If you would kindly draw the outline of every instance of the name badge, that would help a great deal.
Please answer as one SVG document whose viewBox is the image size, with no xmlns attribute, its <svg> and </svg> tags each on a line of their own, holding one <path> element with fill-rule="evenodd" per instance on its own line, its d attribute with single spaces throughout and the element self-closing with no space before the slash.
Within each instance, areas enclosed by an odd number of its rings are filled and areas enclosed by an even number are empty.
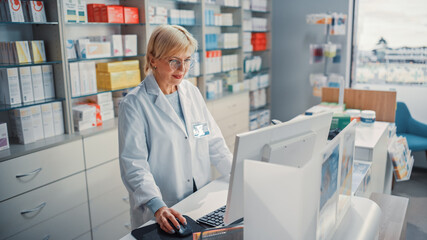
<svg viewBox="0 0 427 240">
<path fill-rule="evenodd" d="M 208 126 L 206 122 L 202 123 L 198 122 L 192 124 L 193 128 L 193 131 L 194 137 L 199 138 L 209 135 L 210 133 Z"/>
</svg>

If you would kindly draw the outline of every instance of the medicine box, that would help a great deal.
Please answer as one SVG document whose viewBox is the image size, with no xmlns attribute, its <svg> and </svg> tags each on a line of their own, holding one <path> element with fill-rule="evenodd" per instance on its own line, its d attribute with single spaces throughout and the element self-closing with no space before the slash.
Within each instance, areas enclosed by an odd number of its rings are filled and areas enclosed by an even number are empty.
<svg viewBox="0 0 427 240">
<path fill-rule="evenodd" d="M 34 101 L 38 101 L 43 100 L 45 99 L 44 88 L 42 70 L 41 66 L 32 66 L 31 69 L 31 75 L 33 90 L 34 97 Z"/>
<path fill-rule="evenodd" d="M 72 96 L 74 97 L 79 96 L 81 95 L 80 86 L 80 80 L 79 67 L 79 63 L 75 62 L 73 63 L 69 63 L 69 67 L 71 83 Z"/>
<path fill-rule="evenodd" d="M 31 58 L 34 63 L 46 62 L 46 56 L 44 42 L 43 40 L 37 40 L 35 41 L 30 41 L 30 45 L 29 46 L 30 48 Z"/>
<path fill-rule="evenodd" d="M 110 5 L 106 6 L 103 6 L 101 9 L 101 20 L 102 22 L 115 23 L 124 23 L 123 8 L 123 6 L 117 5 Z"/>
<path fill-rule="evenodd" d="M 22 144 L 26 144 L 31 143 L 35 141 L 33 129 L 32 117 L 32 113 L 31 109 L 27 107 L 28 108 L 13 109 L 15 110 L 10 111 L 10 118 L 13 123 L 12 125 L 11 123 L 13 137 L 17 139 L 18 143 Z"/>
<path fill-rule="evenodd" d="M 53 104 L 50 103 L 46 104 L 42 104 L 41 107 L 42 116 L 44 133 L 45 138 L 51 137 L 55 135 L 54 124 L 53 120 L 52 105 Z"/>
<path fill-rule="evenodd" d="M 53 69 L 52 65 L 43 65 L 42 68 L 43 86 L 44 91 L 45 99 L 50 99 L 55 98 L 54 78 L 53 75 Z"/>
<path fill-rule="evenodd" d="M 64 12 L 65 22 L 78 22 L 78 4 L 77 0 L 63 0 L 63 6 Z"/>
<path fill-rule="evenodd" d="M 106 5 L 104 4 L 87 4 L 87 14 L 88 22 L 101 22 L 101 8 Z"/>
<path fill-rule="evenodd" d="M 20 67 L 19 69 L 20 81 L 20 85 L 22 100 L 23 103 L 33 102 L 34 100 L 33 90 L 31 72 L 31 68 L 29 67 Z"/>
<path fill-rule="evenodd" d="M 107 103 L 112 101 L 112 93 L 110 92 L 103 92 L 105 93 L 100 93 L 96 95 L 92 96 L 91 95 L 88 99 L 92 102 L 96 103 L 100 105 L 104 103 Z"/>
<path fill-rule="evenodd" d="M 121 36 L 123 37 L 124 55 L 127 56 L 133 56 L 137 55 L 137 36 L 136 34 L 133 34 L 129 35 L 125 35 Z"/>
<path fill-rule="evenodd" d="M 89 43 L 85 43 L 86 54 L 86 58 L 89 59 L 96 58 L 111 57 L 111 43 L 109 42 L 87 42 Z"/>
<path fill-rule="evenodd" d="M 62 103 L 60 102 L 53 102 L 52 105 L 52 112 L 53 118 L 54 132 L 55 136 L 64 134 L 64 124 L 62 107 Z"/>
<path fill-rule="evenodd" d="M 0 69 L 0 104 L 6 104 L 10 105 L 15 104 L 20 104 L 21 102 L 21 97 L 20 84 L 18 72 L 18 68 L 8 68 L 4 69 Z"/>
<path fill-rule="evenodd" d="M 0 151 L 3 150 L 8 149 L 9 147 L 9 142 L 7 128 L 7 124 L 5 123 L 1 123 L 0 121 Z"/>
<path fill-rule="evenodd" d="M 112 56 L 123 56 L 123 48 L 122 35 L 110 35 L 112 36 L 108 36 L 108 39 L 111 43 L 111 52 Z"/>
<path fill-rule="evenodd" d="M 115 115 L 114 114 L 114 110 L 108 110 L 110 111 L 101 112 L 102 121 L 106 121 L 109 120 L 114 119 Z"/>
<path fill-rule="evenodd" d="M 87 21 L 87 12 L 86 1 L 84 0 L 77 0 L 77 9 L 78 7 L 77 16 L 77 21 L 81 23 L 86 23 Z"/>
<path fill-rule="evenodd" d="M 7 16 L 10 21 L 15 22 L 24 22 L 24 16 L 22 8 L 22 4 L 21 0 L 17 0 L 11 1 L 13 0 L 7 0 L 9 1 L 4 1 L 6 12 L 7 10 Z"/>
<path fill-rule="evenodd" d="M 28 41 L 16 41 L 14 45 L 15 45 L 16 49 L 17 59 L 19 63 L 31 63 L 31 56 Z"/>
<path fill-rule="evenodd" d="M 86 62 L 78 62 L 78 69 L 80 84 L 79 82 L 80 90 L 80 95 L 84 95 L 89 93 L 89 82 L 88 84 L 89 78 L 88 71 Z"/>
<path fill-rule="evenodd" d="M 34 138 L 35 141 L 39 140 L 44 139 L 44 135 L 43 122 L 41 113 L 41 109 L 40 105 L 36 105 L 36 106 L 29 107 L 31 111 L 32 115 L 32 122 Z"/>
<path fill-rule="evenodd" d="M 29 1 L 29 14 L 32 22 L 45 22 L 47 21 L 46 16 L 44 2 L 42 1 Z"/>
<path fill-rule="evenodd" d="M 72 110 L 73 112 L 73 118 L 74 122 L 85 121 L 92 121 L 94 125 L 92 126 L 95 126 L 96 122 L 96 108 L 93 108 L 95 107 L 84 104 L 78 104 L 80 105 L 73 106 Z"/>
<path fill-rule="evenodd" d="M 134 7 L 125 7 L 123 8 L 124 16 L 124 23 L 129 24 L 138 24 L 139 22 L 139 12 L 138 8 Z"/>
</svg>

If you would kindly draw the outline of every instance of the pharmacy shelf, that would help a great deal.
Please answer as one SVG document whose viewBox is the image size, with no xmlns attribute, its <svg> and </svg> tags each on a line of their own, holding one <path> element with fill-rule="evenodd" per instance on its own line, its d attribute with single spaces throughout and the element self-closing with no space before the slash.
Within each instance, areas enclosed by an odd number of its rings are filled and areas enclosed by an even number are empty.
<svg viewBox="0 0 427 240">
<path fill-rule="evenodd" d="M 263 53 L 268 52 L 271 50 L 269 49 L 265 49 L 267 50 L 263 50 L 251 51 L 244 51 L 245 55 L 247 53 Z"/>
<path fill-rule="evenodd" d="M 244 32 L 248 32 L 261 33 L 267 33 L 271 31 L 269 30 L 244 30 Z"/>
<path fill-rule="evenodd" d="M 58 25 L 58 22 L 0 22 L 0 25 Z"/>
<path fill-rule="evenodd" d="M 249 90 L 249 92 L 252 92 L 257 91 L 262 89 L 266 89 L 270 87 L 270 85 L 262 87 L 260 87 L 256 89 L 252 90 Z"/>
<path fill-rule="evenodd" d="M 185 1 L 179 0 L 169 0 L 167 1 L 175 2 L 179 4 L 186 5 L 199 5 L 200 3 L 200 1 L 194 2 Z"/>
<path fill-rule="evenodd" d="M 81 140 L 81 136 L 74 134 L 65 134 L 51 137 L 36 141 L 36 142 L 23 145 L 24 144 L 15 144 L 11 143 L 9 149 L 4 150 L 0 151 L 0 162 L 19 157 L 25 155 L 57 146 L 70 142 L 78 140 Z"/>
<path fill-rule="evenodd" d="M 66 99 L 64 98 L 54 98 L 52 99 L 48 99 L 26 103 L 10 105 L 0 104 L 0 112 L 12 110 L 21 108 L 34 106 L 48 103 L 64 101 Z"/>
<path fill-rule="evenodd" d="M 243 25 L 205 25 L 205 27 L 216 27 L 231 28 L 239 28 Z"/>
<path fill-rule="evenodd" d="M 268 104 L 261 106 L 254 108 L 255 107 L 250 107 L 250 111 L 253 112 L 251 111 L 256 111 L 270 109 L 270 105 Z"/>
<path fill-rule="evenodd" d="M 245 9 L 246 12 L 258 13 L 265 14 L 270 14 L 270 11 L 255 10 L 251 10 Z"/>
<path fill-rule="evenodd" d="M 227 51 L 228 50 L 237 50 L 241 49 L 241 47 L 237 47 L 235 48 L 218 48 L 206 49 L 206 51 L 210 51 L 223 50 Z"/>
<path fill-rule="evenodd" d="M 206 99 L 207 102 L 211 101 L 215 101 L 221 99 L 222 99 L 236 95 L 244 93 L 245 93 L 249 92 L 246 90 L 242 90 L 244 91 L 234 92 L 224 91 L 223 93 L 218 95 L 219 96 L 215 96 L 215 97 L 210 99 Z"/>
<path fill-rule="evenodd" d="M 59 64 L 63 62 L 61 61 L 49 61 L 49 62 L 31 63 L 19 63 L 21 64 L 14 63 L 6 64 L 4 63 L 0 64 L 0 68 L 9 68 L 22 67 L 33 66 L 46 65 Z"/>
<path fill-rule="evenodd" d="M 206 76 L 208 76 L 215 75 L 228 73 L 234 71 L 239 71 L 243 69 L 241 68 L 234 68 L 236 69 L 232 69 L 230 70 L 224 71 L 213 73 L 209 73 L 203 74 Z"/>
<path fill-rule="evenodd" d="M 144 26 L 147 24 L 143 23 L 114 23 L 96 22 L 79 23 L 69 22 L 68 22 L 64 24 L 66 25 L 75 26 L 102 26 L 100 25 L 109 26 Z"/>
<path fill-rule="evenodd" d="M 199 24 L 179 24 L 180 26 L 185 27 L 200 27 L 203 25 Z M 153 26 L 160 26 L 164 24 L 151 23 L 148 25 Z"/>
<path fill-rule="evenodd" d="M 101 90 L 95 93 L 88 94 L 76 96 L 71 97 L 72 99 L 76 99 L 92 96 L 97 95 L 103 93 L 110 92 L 114 92 L 126 90 L 134 88 L 135 87 L 131 87 L 127 88 L 111 90 Z"/>
<path fill-rule="evenodd" d="M 271 69 L 267 67 L 263 67 L 265 68 L 261 68 L 260 70 L 249 72 L 244 72 L 245 75 L 256 74 L 260 73 L 267 72 Z"/>
<path fill-rule="evenodd" d="M 90 61 L 102 60 L 115 59 L 123 59 L 128 58 L 143 57 L 146 55 L 144 54 L 137 54 L 139 55 L 129 56 L 117 56 L 107 57 L 99 58 L 83 59 L 69 59 L 68 62 L 73 62 Z"/>
</svg>

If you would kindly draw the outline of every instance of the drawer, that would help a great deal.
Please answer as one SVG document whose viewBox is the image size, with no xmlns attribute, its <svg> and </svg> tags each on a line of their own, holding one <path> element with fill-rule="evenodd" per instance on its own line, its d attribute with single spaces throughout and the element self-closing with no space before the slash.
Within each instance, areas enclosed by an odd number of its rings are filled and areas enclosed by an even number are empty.
<svg viewBox="0 0 427 240">
<path fill-rule="evenodd" d="M 121 179 L 118 159 L 111 161 L 88 170 L 87 171 L 87 181 L 88 187 L 89 199 L 95 198 L 120 186 L 125 188 Z"/>
<path fill-rule="evenodd" d="M 86 163 L 86 168 L 90 168 L 104 162 L 118 158 L 119 154 L 118 143 L 118 129 L 113 129 L 113 130 L 105 132 L 92 136 L 83 138 L 84 148 L 84 152 Z"/>
<path fill-rule="evenodd" d="M 92 229 L 93 233 L 93 240 L 114 240 L 122 238 L 130 232 L 131 232 L 130 217 L 129 211 L 125 211 L 118 216 L 103 224 L 97 227 Z"/>
<path fill-rule="evenodd" d="M 0 189 L 0 201 L 7 199 L 22 193 L 33 189 L 83 170 L 84 170 L 84 165 L 82 144 L 81 140 L 78 140 L 58 146 L 47 149 L 6 161 L 0 163 L 0 182 L 2 186 Z"/>
<path fill-rule="evenodd" d="M 90 238 L 90 229 L 88 209 L 88 204 L 84 203 L 74 208 L 56 216 L 48 220 L 34 226 L 15 235 L 8 240 L 33 239 L 73 239 L 87 232 L 89 233 L 89 240 Z"/>
<path fill-rule="evenodd" d="M 127 191 L 124 186 L 120 186 L 96 198 L 90 200 L 90 211 L 91 217 L 92 227 L 98 226 L 125 211 L 129 211 L 130 207 L 129 202 L 129 196 Z"/>
<path fill-rule="evenodd" d="M 84 172 L 80 173 L 50 184 L 40 188 L 10 199 L 0 203 L 0 239 L 7 237 L 33 226 L 66 211 L 84 203 L 87 202 L 86 185 Z M 29 213 L 24 213 L 27 209 Z"/>
<path fill-rule="evenodd" d="M 243 129 L 248 129 L 249 123 L 249 118 L 248 114 L 244 113 L 240 113 L 219 121 L 217 121 L 218 126 L 219 126 L 224 137 L 227 138 L 233 136 L 234 136 Z"/>
<path fill-rule="evenodd" d="M 224 119 L 238 112 L 245 112 L 246 114 L 247 119 L 249 115 L 249 98 L 248 93 L 242 93 L 244 94 L 240 94 L 223 98 L 213 102 L 212 110 L 211 113 L 216 121 L 219 121 Z"/>
</svg>

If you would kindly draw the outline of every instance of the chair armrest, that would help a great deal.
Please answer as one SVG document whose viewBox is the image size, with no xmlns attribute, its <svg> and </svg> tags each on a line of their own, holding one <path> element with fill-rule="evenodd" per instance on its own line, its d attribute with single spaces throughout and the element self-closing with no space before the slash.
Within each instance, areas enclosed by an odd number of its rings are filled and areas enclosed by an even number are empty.
<svg viewBox="0 0 427 240">
<path fill-rule="evenodd" d="M 422 123 L 412 118 L 408 120 L 408 127 L 407 131 L 408 133 L 420 136 L 427 138 L 427 124 Z"/>
</svg>

